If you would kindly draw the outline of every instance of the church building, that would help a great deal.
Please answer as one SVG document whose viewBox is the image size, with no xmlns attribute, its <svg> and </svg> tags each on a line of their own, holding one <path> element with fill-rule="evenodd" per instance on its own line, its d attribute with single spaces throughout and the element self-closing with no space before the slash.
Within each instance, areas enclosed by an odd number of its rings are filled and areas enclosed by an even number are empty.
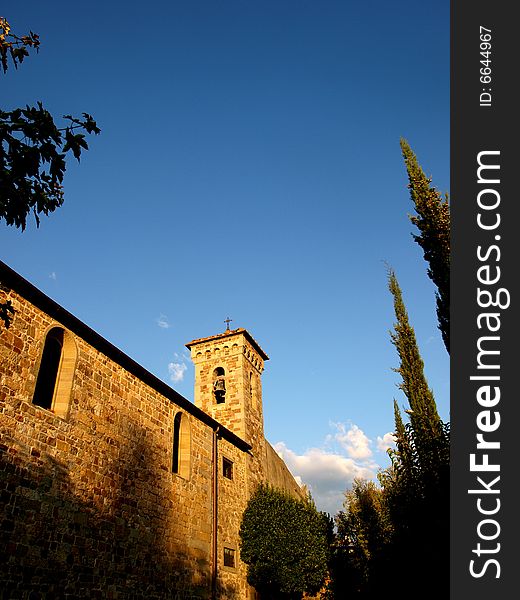
<svg viewBox="0 0 520 600">
<path fill-rule="evenodd" d="M 259 483 L 266 482 L 299 498 L 304 494 L 263 433 L 262 375 L 268 356 L 246 328 L 230 329 L 187 343 L 195 368 L 194 403 L 183 397 L 0 261 L 0 302 L 10 301 L 14 311 L 9 328 L 0 321 L 0 541 L 2 556 L 0 571 L 0 598 L 191 599 L 253 599 L 257 596 L 246 580 L 247 567 L 239 558 L 239 526 L 249 498 Z"/>
</svg>

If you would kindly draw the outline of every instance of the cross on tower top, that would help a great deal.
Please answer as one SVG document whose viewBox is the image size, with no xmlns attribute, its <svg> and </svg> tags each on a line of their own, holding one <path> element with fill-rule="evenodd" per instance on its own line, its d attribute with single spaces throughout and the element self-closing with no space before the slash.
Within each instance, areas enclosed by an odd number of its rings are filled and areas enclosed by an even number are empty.
<svg viewBox="0 0 520 600">
<path fill-rule="evenodd" d="M 229 323 L 233 321 L 228 317 L 224 322 L 226 323 L 226 331 L 229 331 L 230 330 Z"/>
</svg>

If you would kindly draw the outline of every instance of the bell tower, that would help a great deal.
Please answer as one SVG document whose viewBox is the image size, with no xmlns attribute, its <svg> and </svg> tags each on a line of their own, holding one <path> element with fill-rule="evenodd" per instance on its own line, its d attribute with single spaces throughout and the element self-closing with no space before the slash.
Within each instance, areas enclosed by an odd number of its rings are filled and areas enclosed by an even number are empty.
<svg viewBox="0 0 520 600">
<path fill-rule="evenodd" d="M 261 375 L 264 369 L 264 363 L 269 358 L 246 329 L 240 328 L 209 337 L 193 340 L 185 345 L 191 352 L 191 357 L 195 367 L 195 392 L 194 397 L 195 405 L 210 415 L 217 421 L 253 446 L 263 438 L 263 416 Z"/>
</svg>

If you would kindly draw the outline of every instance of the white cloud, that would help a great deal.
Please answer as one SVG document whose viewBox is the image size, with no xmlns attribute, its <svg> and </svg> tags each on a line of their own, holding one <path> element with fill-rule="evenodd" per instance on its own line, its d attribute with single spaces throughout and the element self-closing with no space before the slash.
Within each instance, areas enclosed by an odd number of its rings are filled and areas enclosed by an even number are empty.
<svg viewBox="0 0 520 600">
<path fill-rule="evenodd" d="M 374 442 L 354 423 L 339 423 L 329 422 L 332 432 L 326 436 L 322 446 L 310 448 L 301 454 L 294 452 L 282 440 L 273 446 L 300 485 L 306 484 L 319 510 L 325 511 L 334 516 L 342 508 L 345 492 L 351 488 L 355 478 L 370 480 L 376 480 L 378 471 L 387 465 L 379 465 L 373 457 Z M 394 444 L 393 434 L 389 432 L 377 437 L 376 445 L 378 450 L 384 450 Z"/>
<path fill-rule="evenodd" d="M 351 487 L 354 478 L 375 479 L 379 465 L 372 461 L 357 461 L 350 457 L 341 454 L 328 451 L 322 448 L 310 448 L 302 454 L 297 454 L 286 446 L 284 442 L 278 442 L 274 447 L 298 482 L 302 482 L 307 485 L 319 509 L 334 515 L 341 509 L 345 491 Z"/>
<path fill-rule="evenodd" d="M 187 365 L 183 362 L 170 362 L 168 365 L 168 370 L 171 382 L 177 383 L 183 380 L 185 373 L 187 369 Z"/>
<path fill-rule="evenodd" d="M 187 355 L 185 351 L 180 354 L 174 351 L 173 355 L 173 359 L 168 365 L 168 371 L 170 378 L 171 382 L 177 383 L 183 380 L 186 372 L 188 368 L 187 363 L 189 359 L 189 355 Z"/>
<path fill-rule="evenodd" d="M 351 424 L 348 430 L 344 423 L 331 423 L 331 425 L 337 429 L 337 433 L 333 437 L 347 453 L 351 458 L 358 459 L 366 459 L 372 455 L 372 451 L 370 448 L 371 441 L 357 425 Z"/>
<path fill-rule="evenodd" d="M 55 280 L 57 279 L 57 276 L 55 272 L 54 271 L 50 273 L 49 276 L 50 279 Z"/>
<path fill-rule="evenodd" d="M 156 320 L 157 325 L 161 328 L 166 329 L 170 328 L 170 326 L 167 315 L 161 314 L 160 315 Z"/>
<path fill-rule="evenodd" d="M 392 432 L 388 432 L 383 435 L 383 437 L 377 435 L 377 446 L 378 450 L 385 452 L 389 449 L 395 447 L 395 436 Z"/>
</svg>

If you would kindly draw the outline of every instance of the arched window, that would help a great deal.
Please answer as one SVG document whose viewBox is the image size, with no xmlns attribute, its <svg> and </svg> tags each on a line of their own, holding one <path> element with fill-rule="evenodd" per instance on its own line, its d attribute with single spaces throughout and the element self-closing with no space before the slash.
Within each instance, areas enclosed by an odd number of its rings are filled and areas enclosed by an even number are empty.
<svg viewBox="0 0 520 600">
<path fill-rule="evenodd" d="M 174 418 L 173 435 L 172 468 L 172 472 L 186 479 L 190 478 L 191 452 L 191 433 L 190 424 L 187 416 L 181 412 L 177 412 Z"/>
<path fill-rule="evenodd" d="M 225 403 L 226 388 L 225 375 L 225 371 L 223 367 L 216 367 L 213 373 L 213 393 L 217 404 Z"/>
<path fill-rule="evenodd" d="M 46 336 L 39 367 L 33 398 L 33 404 L 52 411 L 62 418 L 68 418 L 77 353 L 76 345 L 71 334 L 59 327 L 52 327 Z"/>
</svg>

